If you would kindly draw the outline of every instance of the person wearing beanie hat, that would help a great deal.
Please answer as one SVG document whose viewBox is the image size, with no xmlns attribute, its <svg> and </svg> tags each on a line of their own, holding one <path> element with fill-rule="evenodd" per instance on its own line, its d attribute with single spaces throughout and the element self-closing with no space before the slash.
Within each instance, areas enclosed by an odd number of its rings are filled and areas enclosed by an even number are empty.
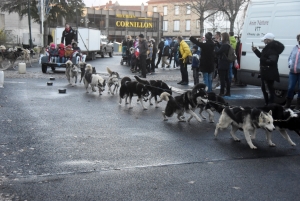
<svg viewBox="0 0 300 201">
<path fill-rule="evenodd" d="M 208 89 L 207 91 L 210 92 L 212 92 L 212 82 L 213 78 L 212 77 L 214 70 L 214 64 L 215 58 L 214 47 L 215 45 L 213 41 L 212 40 L 212 33 L 209 32 L 205 34 L 206 43 L 200 42 L 195 38 L 194 37 L 190 37 L 190 41 L 196 45 L 201 48 L 201 54 L 199 67 L 199 71 L 202 72 L 203 76 L 203 82 L 207 85 Z"/>
<path fill-rule="evenodd" d="M 68 44 L 72 44 L 72 42 L 76 41 L 76 37 L 77 37 L 76 31 L 73 30 L 71 26 L 67 23 L 65 25 L 65 29 L 62 33 L 61 43 L 64 43 L 65 41 L 65 46 L 70 45 Z"/>
<path fill-rule="evenodd" d="M 192 49 L 192 66 L 191 66 L 192 68 L 194 81 L 194 85 L 200 84 L 199 83 L 199 67 L 200 61 L 199 59 L 200 55 L 200 51 L 198 50 L 198 46 L 194 45 Z"/>
<path fill-rule="evenodd" d="M 141 34 L 139 36 L 139 58 L 140 62 L 141 74 L 139 76 L 143 78 L 146 78 L 146 61 L 148 48 L 148 44 L 146 40 L 145 41 L 144 36 L 145 35 Z"/>
<path fill-rule="evenodd" d="M 274 40 L 275 38 L 274 34 L 270 33 L 266 33 L 262 39 L 266 46 L 262 49 L 261 53 L 257 48 L 257 47 L 252 46 L 252 50 L 260 60 L 260 68 L 261 88 L 265 100 L 265 104 L 267 105 L 271 103 L 274 103 L 275 96 L 274 81 L 280 82 L 278 67 L 278 63 L 279 55 L 284 51 L 285 47 L 281 42 Z M 269 94 L 268 94 L 266 89 L 267 89 L 268 87 Z"/>
<path fill-rule="evenodd" d="M 56 62 L 56 58 L 58 55 L 58 50 L 56 49 L 56 45 L 53 43 L 50 44 L 49 53 L 49 62 L 51 63 L 52 62 Z"/>
</svg>

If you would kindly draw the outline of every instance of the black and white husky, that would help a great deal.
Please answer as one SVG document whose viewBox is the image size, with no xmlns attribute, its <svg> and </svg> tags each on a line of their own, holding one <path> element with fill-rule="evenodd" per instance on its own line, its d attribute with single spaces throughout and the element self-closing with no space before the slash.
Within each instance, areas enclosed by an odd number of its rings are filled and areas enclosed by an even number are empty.
<svg viewBox="0 0 300 201">
<path fill-rule="evenodd" d="M 299 136 L 300 134 L 300 118 L 299 114 L 294 112 L 290 109 L 286 109 L 282 106 L 277 104 L 269 104 L 269 105 L 262 107 L 257 108 L 260 109 L 266 112 L 271 110 L 272 112 L 272 116 L 274 120 L 274 125 L 275 127 L 281 134 L 290 144 L 290 145 L 294 146 L 296 145 L 291 139 L 288 134 L 286 130 L 290 130 L 295 131 Z M 272 142 L 271 137 L 271 132 L 270 132 L 266 130 L 267 141 L 268 141 L 269 146 L 277 146 Z"/>
<path fill-rule="evenodd" d="M 93 74 L 93 67 L 89 64 L 87 64 L 86 67 L 85 72 L 84 79 L 83 79 L 87 94 L 88 92 L 89 94 L 88 90 L 88 86 L 91 85 L 92 91 L 95 92 L 95 86 L 97 86 L 99 91 L 99 95 L 102 95 L 102 92 L 105 90 L 106 82 L 101 76 L 97 74 Z"/>
<path fill-rule="evenodd" d="M 240 107 L 231 108 L 226 106 L 224 110 L 223 110 L 216 127 L 214 135 L 217 137 L 219 129 L 226 128 L 231 125 L 232 127 L 230 133 L 234 141 L 240 141 L 235 134 L 238 129 L 242 129 L 244 133 L 247 142 L 251 149 L 257 149 L 257 147 L 253 145 L 251 138 L 254 139 L 256 135 L 256 129 L 260 128 L 265 129 L 268 133 L 276 129 L 273 123 L 272 111 L 271 110 L 267 113 L 261 110 L 255 108 L 253 109 L 249 108 L 245 109 Z"/>
<path fill-rule="evenodd" d="M 168 93 L 167 92 L 163 92 L 160 96 L 161 100 L 158 102 L 161 102 L 162 100 L 167 101 L 167 104 L 165 109 L 162 113 L 164 118 L 164 121 L 168 121 L 167 117 L 172 117 L 176 112 L 177 116 L 177 119 L 181 122 L 185 122 L 184 117 L 185 116 L 183 116 L 185 112 L 191 115 L 192 116 L 188 119 L 188 123 L 193 117 L 196 118 L 199 122 L 203 121 L 193 112 L 197 108 L 198 104 L 206 103 L 207 101 L 207 96 L 205 91 L 201 91 L 195 94 L 194 94 L 190 91 L 188 91 L 183 94 L 179 96 L 173 97 Z"/>
<path fill-rule="evenodd" d="M 214 111 L 218 112 L 220 114 L 227 105 L 228 107 L 228 104 L 224 99 L 223 97 L 217 95 L 216 93 L 212 92 L 207 92 L 208 100 L 207 104 L 199 104 L 198 106 L 200 109 L 199 113 L 202 118 L 205 119 L 207 118 L 202 114 L 203 110 L 205 110 L 209 115 L 209 120 L 212 124 L 214 121 Z M 201 83 L 200 83 L 196 85 L 195 85 L 192 90 L 193 93 L 197 93 L 198 91 L 203 90 L 207 91 L 207 88 L 205 84 Z"/>
<path fill-rule="evenodd" d="M 128 77 L 124 77 L 121 81 L 121 85 L 119 95 L 119 104 L 121 104 L 123 99 L 125 98 L 125 104 L 127 104 L 127 99 L 129 96 L 129 109 L 133 108 L 132 107 L 131 102 L 132 102 L 132 98 L 133 96 L 137 96 L 144 110 L 148 110 L 147 109 L 144 105 L 143 101 L 149 96 L 149 92 L 146 86 L 136 81 L 130 81 L 132 80 Z"/>
<path fill-rule="evenodd" d="M 157 109 L 159 101 L 157 100 L 157 96 L 159 96 L 164 92 L 168 92 L 168 94 L 172 95 L 172 88 L 170 87 L 164 82 L 160 80 L 145 80 L 141 79 L 137 76 L 134 76 L 135 78 L 138 82 L 143 84 L 147 86 L 148 89 L 151 93 L 151 95 L 149 99 L 149 104 L 152 105 L 151 99 L 154 97 L 155 101 L 155 106 Z"/>
<path fill-rule="evenodd" d="M 78 67 L 71 62 L 73 61 L 68 60 L 66 63 L 66 69 L 65 74 L 70 85 L 75 86 L 76 82 L 77 84 Z M 74 80 L 73 84 L 71 81 L 71 77 L 73 81 Z"/>
<path fill-rule="evenodd" d="M 117 92 L 119 88 L 120 83 L 119 82 L 120 77 L 118 73 L 114 71 L 111 71 L 107 66 L 107 71 L 109 75 L 109 76 L 107 80 L 108 89 L 108 93 L 112 93 L 110 94 L 114 95 L 115 91 Z M 111 88 L 113 85 L 114 87 L 114 88 L 112 91 Z"/>
</svg>

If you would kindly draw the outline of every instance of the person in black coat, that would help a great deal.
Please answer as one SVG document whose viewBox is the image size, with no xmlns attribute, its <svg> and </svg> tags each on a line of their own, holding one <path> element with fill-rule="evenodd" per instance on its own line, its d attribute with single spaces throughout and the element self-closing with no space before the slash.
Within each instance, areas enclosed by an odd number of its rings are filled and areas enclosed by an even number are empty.
<svg viewBox="0 0 300 201">
<path fill-rule="evenodd" d="M 206 84 L 208 88 L 208 92 L 211 92 L 212 90 L 212 77 L 214 70 L 214 62 L 215 56 L 214 49 L 215 45 L 213 41 L 212 40 L 212 34 L 209 32 L 205 34 L 206 41 L 205 43 L 201 42 L 199 42 L 196 38 L 192 37 L 190 37 L 190 41 L 201 48 L 200 68 L 200 72 L 202 72 L 203 76 L 203 80 L 205 84 Z"/>
<path fill-rule="evenodd" d="M 158 56 L 158 60 L 156 64 L 156 68 L 158 68 L 158 63 L 159 65 L 162 55 L 162 51 L 164 47 L 164 38 L 161 38 L 161 40 L 158 46 L 159 53 Z"/>
<path fill-rule="evenodd" d="M 225 32 L 221 34 L 222 38 L 222 44 L 221 44 L 217 42 L 215 52 L 218 57 L 218 71 L 220 82 L 220 91 L 219 96 L 230 96 L 230 83 L 228 74 L 231 62 L 227 59 L 227 56 L 230 48 L 229 35 L 229 34 Z M 226 93 L 224 93 L 225 87 L 226 85 Z"/>
<path fill-rule="evenodd" d="M 126 52 L 127 62 L 128 66 L 132 65 L 130 64 L 131 60 L 130 52 L 130 48 L 133 47 L 133 43 L 132 39 L 130 35 L 127 35 L 125 39 L 122 44 L 123 47 L 126 46 Z"/>
<path fill-rule="evenodd" d="M 149 40 L 151 41 L 153 47 L 153 51 L 151 63 L 151 73 L 154 73 L 155 71 L 155 62 L 157 51 L 157 49 L 156 44 L 154 39 Z"/>
<path fill-rule="evenodd" d="M 261 52 L 255 47 L 253 45 L 252 49 L 253 51 L 260 60 L 260 69 L 261 83 L 262 81 L 261 87 L 264 97 L 266 106 L 270 103 L 274 103 L 275 93 L 274 85 L 274 81 L 280 82 L 278 67 L 278 62 L 279 56 L 284 50 L 284 45 L 278 41 L 274 40 L 275 36 L 271 33 L 267 33 L 262 39 L 266 45 Z M 270 97 L 268 94 L 266 90 L 267 86 L 270 94 Z"/>
<path fill-rule="evenodd" d="M 67 23 L 65 25 L 65 29 L 62 33 L 61 43 L 64 43 L 65 45 L 65 46 L 73 44 L 71 43 L 77 40 L 77 35 L 76 31 L 73 30 L 71 26 Z"/>
</svg>

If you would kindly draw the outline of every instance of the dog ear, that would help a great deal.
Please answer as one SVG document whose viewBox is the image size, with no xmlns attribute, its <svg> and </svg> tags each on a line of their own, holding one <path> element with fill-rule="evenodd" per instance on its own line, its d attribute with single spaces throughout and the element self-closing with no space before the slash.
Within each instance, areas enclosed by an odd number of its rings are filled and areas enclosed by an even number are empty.
<svg viewBox="0 0 300 201">
<path fill-rule="evenodd" d="M 272 117 L 272 110 L 271 110 L 267 113 L 270 114 Z"/>
</svg>

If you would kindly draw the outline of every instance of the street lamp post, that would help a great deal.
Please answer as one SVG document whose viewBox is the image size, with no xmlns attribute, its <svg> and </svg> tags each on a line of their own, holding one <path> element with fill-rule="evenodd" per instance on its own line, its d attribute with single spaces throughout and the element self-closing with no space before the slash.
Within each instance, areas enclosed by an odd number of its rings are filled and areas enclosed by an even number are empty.
<svg viewBox="0 0 300 201">
<path fill-rule="evenodd" d="M 31 23 L 30 8 L 30 1 L 28 0 L 28 17 L 29 31 L 29 42 L 30 50 L 32 47 L 32 42 L 31 27 Z"/>
</svg>

